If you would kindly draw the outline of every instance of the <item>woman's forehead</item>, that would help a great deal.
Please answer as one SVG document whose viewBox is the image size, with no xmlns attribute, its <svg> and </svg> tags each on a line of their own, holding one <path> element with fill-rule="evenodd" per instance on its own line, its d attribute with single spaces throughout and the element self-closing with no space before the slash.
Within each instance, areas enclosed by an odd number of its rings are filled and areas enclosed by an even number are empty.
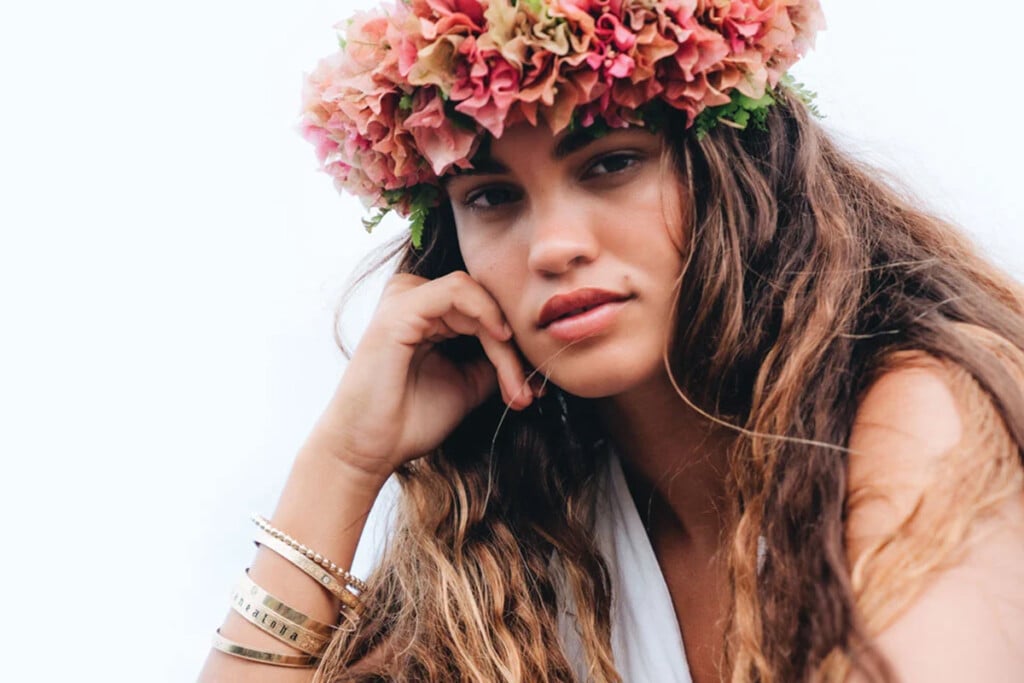
<svg viewBox="0 0 1024 683">
<path fill-rule="evenodd" d="M 538 144 L 546 144 L 550 149 L 572 147 L 568 151 L 595 139 L 612 136 L 653 134 L 649 130 L 641 126 L 611 127 L 595 125 L 588 127 L 571 127 L 554 134 L 548 126 L 542 123 L 533 125 L 528 122 L 521 122 L 507 128 L 500 137 L 487 136 L 491 148 L 517 144 L 526 139 Z"/>
</svg>

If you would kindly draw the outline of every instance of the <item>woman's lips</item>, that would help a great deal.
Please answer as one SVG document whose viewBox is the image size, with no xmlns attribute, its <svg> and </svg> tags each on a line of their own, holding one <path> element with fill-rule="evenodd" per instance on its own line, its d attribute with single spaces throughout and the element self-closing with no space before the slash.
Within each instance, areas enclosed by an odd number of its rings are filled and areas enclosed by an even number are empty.
<svg viewBox="0 0 1024 683">
<path fill-rule="evenodd" d="M 606 302 L 577 314 L 559 318 L 546 325 L 543 329 L 554 338 L 564 342 L 572 342 L 599 334 L 604 331 L 612 324 L 619 313 L 629 300 L 625 299 Z"/>
</svg>

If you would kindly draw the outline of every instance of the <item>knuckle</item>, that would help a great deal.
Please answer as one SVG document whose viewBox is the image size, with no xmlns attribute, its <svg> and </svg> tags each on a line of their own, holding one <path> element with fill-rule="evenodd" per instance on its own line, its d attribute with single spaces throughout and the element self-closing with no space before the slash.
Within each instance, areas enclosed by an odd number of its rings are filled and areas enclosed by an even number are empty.
<svg viewBox="0 0 1024 683">
<path fill-rule="evenodd" d="M 391 294 L 404 291 L 423 283 L 424 279 L 418 276 L 408 273 L 396 273 L 390 277 L 385 285 L 384 290 L 384 294 Z"/>
<path fill-rule="evenodd" d="M 467 272 L 463 271 L 454 271 L 443 277 L 452 288 L 461 289 L 466 287 L 476 285 L 475 281 L 471 278 Z"/>
<path fill-rule="evenodd" d="M 454 305 L 462 312 L 476 316 L 481 308 L 480 302 L 479 285 L 467 274 L 458 275 L 453 274 L 448 282 L 449 294 Z"/>
</svg>

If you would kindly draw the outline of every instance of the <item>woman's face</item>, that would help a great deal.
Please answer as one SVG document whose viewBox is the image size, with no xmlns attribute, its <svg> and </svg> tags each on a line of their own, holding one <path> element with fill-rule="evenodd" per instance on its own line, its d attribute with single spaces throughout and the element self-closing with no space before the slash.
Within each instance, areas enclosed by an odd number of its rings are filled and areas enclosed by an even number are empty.
<svg viewBox="0 0 1024 683">
<path fill-rule="evenodd" d="M 584 133 L 552 135 L 547 127 L 513 126 L 490 145 L 489 155 L 472 170 L 448 178 L 446 185 L 455 218 L 460 249 L 470 275 L 490 292 L 506 315 L 518 345 L 529 362 L 570 393 L 589 398 L 617 395 L 663 372 L 662 354 L 673 325 L 675 287 L 683 268 L 684 242 L 679 179 L 672 164 L 663 163 L 661 137 L 639 129 L 616 130 L 596 139 Z"/>
</svg>

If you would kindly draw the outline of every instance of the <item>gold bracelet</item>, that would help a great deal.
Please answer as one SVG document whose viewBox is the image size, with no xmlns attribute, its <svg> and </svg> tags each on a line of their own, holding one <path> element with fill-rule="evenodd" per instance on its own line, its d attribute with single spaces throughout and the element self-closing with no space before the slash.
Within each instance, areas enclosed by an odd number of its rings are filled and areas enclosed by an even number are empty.
<svg viewBox="0 0 1024 683">
<path fill-rule="evenodd" d="M 336 627 L 316 620 L 309 616 L 291 607 L 267 592 L 260 586 L 253 581 L 246 570 L 237 587 L 236 593 L 246 597 L 249 601 L 262 606 L 302 628 L 319 635 L 330 637 Z"/>
<path fill-rule="evenodd" d="M 236 657 L 259 663 L 288 667 L 309 668 L 314 668 L 321 662 L 319 657 L 301 654 L 296 655 L 273 653 L 246 647 L 220 636 L 219 628 L 213 638 L 212 647 L 221 652 Z"/>
<path fill-rule="evenodd" d="M 357 596 L 338 580 L 336 576 L 283 541 L 273 536 L 261 528 L 257 533 L 255 541 L 258 545 L 262 545 L 273 551 L 293 564 L 312 578 L 341 601 L 343 605 L 350 609 L 357 615 L 362 612 L 362 605 Z"/>
<path fill-rule="evenodd" d="M 248 599 L 236 590 L 232 597 L 231 605 L 234 610 L 251 624 L 281 641 L 311 655 L 320 656 L 329 644 L 330 638 L 314 633 L 267 609 L 263 609 L 260 605 Z"/>
<path fill-rule="evenodd" d="M 256 525 L 269 534 L 282 541 L 323 567 L 339 578 L 345 583 L 361 592 L 365 592 L 369 589 L 366 583 L 347 571 L 341 568 L 333 562 L 299 542 L 270 524 L 266 518 L 254 513 L 251 518 Z"/>
</svg>

